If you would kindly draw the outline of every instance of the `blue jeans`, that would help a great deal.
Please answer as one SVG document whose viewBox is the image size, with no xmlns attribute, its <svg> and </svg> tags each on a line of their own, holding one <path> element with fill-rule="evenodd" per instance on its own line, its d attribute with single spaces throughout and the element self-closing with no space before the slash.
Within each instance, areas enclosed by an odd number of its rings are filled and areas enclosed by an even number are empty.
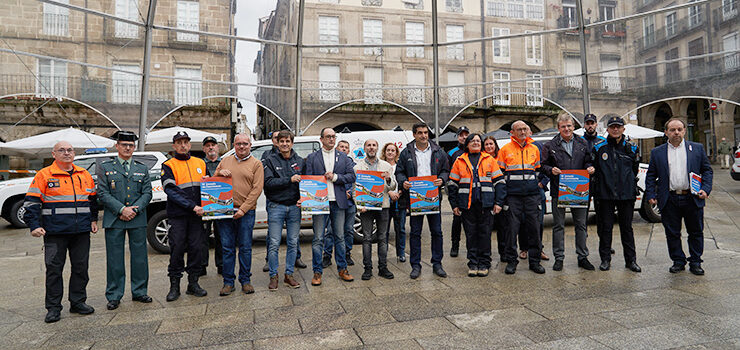
<svg viewBox="0 0 740 350">
<path fill-rule="evenodd" d="M 421 233 L 424 219 L 426 216 L 431 234 L 431 245 L 432 255 L 431 262 L 433 266 L 441 265 L 443 254 L 443 239 L 441 229 L 441 214 L 428 214 L 426 215 L 411 216 L 410 221 L 411 230 L 410 233 L 410 263 L 412 267 L 421 267 Z"/>
<path fill-rule="evenodd" d="M 230 219 L 217 220 L 215 224 L 220 233 L 221 243 L 223 251 L 223 272 L 222 274 L 225 285 L 234 286 L 235 277 L 236 249 L 238 246 L 239 274 L 239 282 L 242 284 L 249 284 L 251 275 L 252 245 L 253 230 L 255 222 L 255 210 L 249 210 L 244 216 L 236 220 Z"/>
<path fill-rule="evenodd" d="M 314 273 L 323 273 L 323 267 L 322 263 L 324 250 L 323 237 L 328 218 L 331 221 L 332 229 L 328 236 L 332 238 L 334 247 L 336 265 L 339 271 L 346 269 L 347 267 L 345 256 L 345 244 L 344 240 L 337 237 L 337 232 L 343 232 L 345 220 L 345 210 L 338 207 L 335 201 L 330 201 L 330 214 L 313 215 L 313 232 L 314 234 L 312 244 L 312 263 Z"/>
<path fill-rule="evenodd" d="M 270 277 L 276 276 L 279 264 L 279 259 L 278 252 L 282 235 L 282 230 L 284 224 L 286 228 L 286 238 L 287 250 L 285 264 L 285 274 L 293 274 L 296 257 L 297 245 L 300 232 L 301 215 L 300 208 L 295 205 L 287 206 L 272 202 L 269 204 L 268 217 L 268 239 L 269 243 L 268 254 L 269 273 Z"/>
<path fill-rule="evenodd" d="M 266 254 L 265 261 L 268 262 L 269 254 L 269 250 L 270 242 L 269 238 L 266 238 L 265 242 L 265 246 Z M 300 240 L 300 236 L 299 239 L 299 243 L 297 246 L 296 256 L 296 260 L 300 259 L 301 257 Z M 268 215 L 268 219 L 269 217 L 270 200 L 266 200 L 266 211 Z"/>
<path fill-rule="evenodd" d="M 390 230 L 390 223 L 392 218 L 395 235 L 395 240 L 396 252 L 397 258 L 405 255 L 406 232 L 405 228 L 406 224 L 406 211 L 398 207 L 396 202 L 392 202 L 390 210 L 390 218 L 388 221 L 388 229 L 386 232 L 388 237 Z"/>
<path fill-rule="evenodd" d="M 352 249 L 354 241 L 354 227 L 356 211 L 356 206 L 351 204 L 345 211 L 344 237 L 346 254 L 349 255 Z M 332 235 L 330 233 L 332 230 L 331 223 L 324 225 L 327 226 L 324 235 L 324 253 L 327 257 L 332 255 L 334 242 Z M 329 217 L 329 222 L 332 222 Z"/>
</svg>

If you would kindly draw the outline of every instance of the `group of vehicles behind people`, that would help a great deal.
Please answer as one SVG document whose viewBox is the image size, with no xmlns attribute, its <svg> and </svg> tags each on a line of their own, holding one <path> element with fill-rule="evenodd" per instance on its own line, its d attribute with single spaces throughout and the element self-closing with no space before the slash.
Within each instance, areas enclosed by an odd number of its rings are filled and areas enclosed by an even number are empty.
<svg viewBox="0 0 740 350">
<path fill-rule="evenodd" d="M 347 267 L 354 264 L 349 251 L 352 245 L 347 223 L 354 222 L 355 210 L 359 211 L 363 241 L 362 246 L 363 281 L 373 278 L 372 244 L 377 244 L 377 275 L 387 279 L 395 278 L 387 265 L 389 225 L 394 220 L 397 262 L 405 262 L 405 224 L 410 206 L 410 191 L 414 177 L 431 175 L 443 201 L 441 188 L 446 187 L 453 216 L 451 256 L 458 255 L 461 229 L 465 231 L 469 277 L 487 276 L 491 267 L 491 233 L 497 229 L 498 252 L 506 274 L 515 274 L 519 259 L 528 259 L 529 269 L 539 274 L 546 273 L 540 261 L 550 259 L 542 251 L 544 200 L 548 182 L 553 200 L 553 270 L 562 270 L 565 256 L 564 237 L 565 208 L 558 208 L 558 178 L 563 170 L 586 170 L 590 176 L 590 190 L 598 218 L 600 271 L 611 269 L 612 226 L 618 221 L 626 268 L 638 273 L 632 224 L 640 156 L 637 147 L 624 137 L 624 122 L 620 117 L 609 118 L 606 137 L 597 136 L 595 115 L 586 115 L 584 137 L 573 135 L 574 121 L 569 115 L 557 118 L 559 134 L 543 145 L 532 140 L 530 128 L 522 120 L 512 123 L 511 141 L 499 149 L 497 140 L 461 127 L 458 132 L 459 147 L 448 154 L 430 138 L 429 126 L 421 122 L 412 126 L 413 139 L 401 152 L 395 143 L 380 144 L 374 138 L 363 141 L 364 158 L 354 161 L 348 154 L 350 145 L 337 145 L 337 135 L 331 127 L 320 130 L 321 148 L 302 159 L 293 149 L 294 134 L 287 130 L 272 133 L 273 148 L 259 160 L 251 155 L 252 136 L 241 133 L 234 138 L 234 153 L 218 159 L 218 149 L 207 146 L 216 139 L 204 139 L 205 160 L 190 156 L 190 138 L 184 131 L 173 135 L 174 156 L 162 165 L 161 180 L 167 199 L 170 250 L 168 303 L 179 299 L 182 275 L 188 274 L 187 294 L 202 297 L 208 293 L 198 284 L 209 258 L 200 197 L 201 178 L 215 176 L 232 178 L 234 217 L 212 222 L 216 243 L 216 265 L 223 278 L 221 297 L 235 293 L 237 260 L 242 293 L 251 294 L 252 237 L 257 200 L 263 191 L 266 197 L 268 221 L 266 271 L 269 275 L 268 291 L 279 289 L 279 250 L 285 227 L 286 244 L 283 283 L 293 289 L 302 285 L 294 276 L 294 267 L 307 267 L 301 260 L 298 241 L 301 223 L 300 183 L 304 175 L 323 176 L 328 184 L 329 214 L 312 215 L 312 286 L 322 285 L 323 269 L 331 265 L 332 251 L 340 281 L 354 281 Z M 91 314 L 95 309 L 86 303 L 90 232 L 96 233 L 99 207 L 103 210 L 107 258 L 107 309 L 117 309 L 125 289 L 124 239 L 129 236 L 132 300 L 145 303 L 153 302 L 147 291 L 146 207 L 152 196 L 148 168 L 131 158 L 137 138 L 132 132 L 117 132 L 118 157 L 99 166 L 97 187 L 89 172 L 74 165 L 74 147 L 61 140 L 53 149 L 54 164 L 38 172 L 27 194 L 25 219 L 34 237 L 43 237 L 46 268 L 46 323 L 59 321 L 63 291 L 62 271 L 68 250 L 72 267 L 69 285 L 70 313 Z M 688 260 L 692 274 L 702 275 L 701 261 L 704 200 L 711 191 L 712 171 L 701 144 L 683 140 L 685 123 L 676 117 L 665 124 L 669 143 L 652 150 L 645 196 L 661 208 L 673 273 L 683 270 Z M 409 247 L 410 279 L 421 276 L 421 238 L 425 219 L 431 236 L 431 265 L 434 276 L 447 277 L 443 264 L 442 212 L 410 216 Z M 356 209 L 352 197 L 356 174 L 360 170 L 379 171 L 384 181 L 382 210 Z M 570 208 L 575 227 L 578 267 L 596 270 L 588 259 L 587 224 L 588 208 Z M 687 259 L 681 248 L 680 233 L 682 219 L 686 224 L 690 255 Z M 689 173 L 702 175 L 701 191 L 690 191 Z"/>
</svg>

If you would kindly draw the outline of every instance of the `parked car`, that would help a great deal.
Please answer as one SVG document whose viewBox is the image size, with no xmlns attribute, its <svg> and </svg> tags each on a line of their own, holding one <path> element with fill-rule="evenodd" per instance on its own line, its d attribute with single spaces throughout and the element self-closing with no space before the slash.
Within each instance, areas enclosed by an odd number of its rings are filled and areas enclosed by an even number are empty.
<svg viewBox="0 0 740 350">
<path fill-rule="evenodd" d="M 736 150 L 734 154 L 734 162 L 731 168 L 731 177 L 735 180 L 736 180 L 740 181 L 740 144 L 738 144 L 738 148 Z"/>
</svg>

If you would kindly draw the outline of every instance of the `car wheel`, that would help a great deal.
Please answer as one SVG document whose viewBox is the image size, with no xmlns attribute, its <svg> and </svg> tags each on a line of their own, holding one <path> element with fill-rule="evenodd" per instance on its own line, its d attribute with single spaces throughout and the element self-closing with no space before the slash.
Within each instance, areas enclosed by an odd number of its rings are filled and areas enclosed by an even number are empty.
<svg viewBox="0 0 740 350">
<path fill-rule="evenodd" d="M 653 205 L 652 206 L 646 198 L 647 197 L 643 197 L 641 207 L 639 211 L 640 216 L 647 221 L 652 223 L 656 223 L 661 222 L 661 216 L 660 211 L 657 204 Z"/>
<path fill-rule="evenodd" d="M 8 220 L 14 227 L 19 228 L 26 228 L 27 226 L 23 219 L 24 214 L 26 210 L 24 206 L 23 206 L 25 200 L 21 199 L 12 204 L 10 211 L 9 220 Z"/>
<path fill-rule="evenodd" d="M 161 210 L 153 215 L 148 222 L 147 227 L 147 240 L 152 248 L 158 252 L 165 254 L 170 254 L 170 248 L 168 242 L 168 236 L 170 225 L 167 220 L 167 215 L 165 210 Z"/>
<path fill-rule="evenodd" d="M 364 240 L 364 236 L 362 232 L 362 227 L 360 218 L 360 214 L 358 211 L 355 216 L 354 229 L 354 236 L 353 240 L 354 244 L 362 244 L 363 240 Z M 373 241 L 373 243 L 377 243 L 377 225 L 374 222 L 372 231 L 373 237 L 376 237 Z"/>
</svg>

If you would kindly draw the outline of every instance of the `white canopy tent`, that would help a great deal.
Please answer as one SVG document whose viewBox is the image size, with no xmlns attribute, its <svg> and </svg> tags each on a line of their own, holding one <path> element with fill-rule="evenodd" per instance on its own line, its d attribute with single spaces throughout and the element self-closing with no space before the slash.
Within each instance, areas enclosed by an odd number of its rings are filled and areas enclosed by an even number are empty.
<svg viewBox="0 0 740 350">
<path fill-rule="evenodd" d="M 665 133 L 633 124 L 626 124 L 624 134 L 628 136 L 631 139 L 647 139 L 659 137 L 663 137 Z M 580 136 L 584 135 L 585 131 L 582 127 L 574 131 L 574 133 Z M 606 131 L 601 135 L 606 137 Z"/>
<path fill-rule="evenodd" d="M 77 129 L 70 127 L 70 128 L 58 130 L 29 137 L 8 142 L 0 145 L 0 154 L 5 155 L 11 155 L 29 157 L 51 157 L 51 153 L 55 144 L 60 141 L 66 141 L 70 143 L 78 155 L 84 153 L 87 149 L 102 148 L 109 149 L 115 146 L 115 141 L 111 139 L 93 134 Z"/>
<path fill-rule="evenodd" d="M 159 151 L 168 152 L 172 150 L 172 139 L 175 134 L 180 131 L 186 132 L 191 139 L 191 143 L 196 144 L 201 144 L 204 139 L 209 136 L 214 137 L 220 143 L 225 145 L 226 135 L 224 134 L 217 134 L 179 126 L 178 126 L 152 131 L 147 134 L 146 141 L 146 151 Z M 200 150 L 199 146 L 194 150 Z"/>
</svg>

